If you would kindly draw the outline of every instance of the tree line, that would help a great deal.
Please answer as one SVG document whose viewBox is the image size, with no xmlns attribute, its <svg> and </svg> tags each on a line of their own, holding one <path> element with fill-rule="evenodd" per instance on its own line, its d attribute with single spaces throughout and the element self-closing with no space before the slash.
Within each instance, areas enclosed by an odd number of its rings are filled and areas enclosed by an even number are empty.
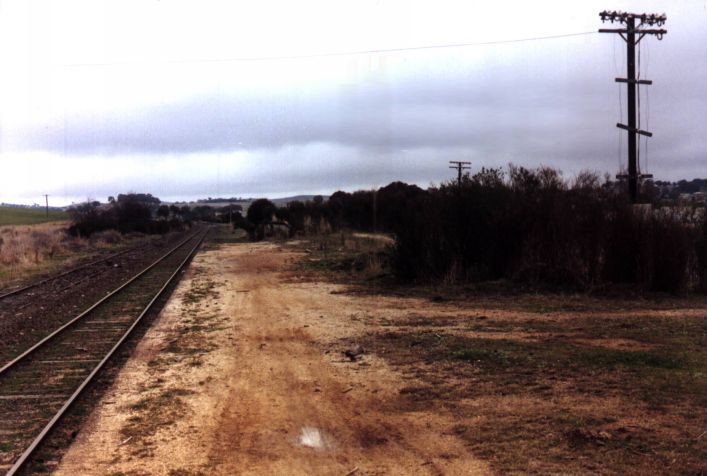
<svg viewBox="0 0 707 476">
<path fill-rule="evenodd" d="M 136 232 L 152 234 L 161 234 L 188 227 L 195 221 L 229 223 L 235 215 L 239 215 L 242 210 L 240 205 L 234 204 L 217 208 L 206 205 L 200 205 L 192 207 L 162 204 L 160 199 L 148 193 L 129 193 L 107 198 L 109 203 L 103 204 L 97 201 L 89 201 L 70 207 L 68 212 L 72 220 L 69 233 L 75 236 L 89 236 L 94 233 L 111 229 L 117 230 L 123 233 Z"/>
<path fill-rule="evenodd" d="M 261 205 L 260 224 L 276 219 L 288 223 L 291 233 L 318 233 L 348 229 L 391 233 L 395 239 L 392 260 L 394 273 L 400 280 L 421 282 L 438 280 L 468 282 L 503 280 L 538 285 L 590 290 L 616 284 L 626 284 L 654 291 L 681 292 L 688 290 L 707 291 L 707 225 L 704 209 L 661 208 L 651 204 L 636 206 L 630 205 L 623 188 L 592 173 L 584 172 L 572 180 L 565 180 L 558 170 L 545 167 L 530 169 L 511 165 L 506 169 L 484 169 L 474 175 L 426 189 L 400 182 L 394 182 L 375 191 L 336 192 L 326 201 L 291 202 L 280 208 L 266 201 Z M 253 230 L 260 225 L 246 217 L 242 221 Z"/>
</svg>

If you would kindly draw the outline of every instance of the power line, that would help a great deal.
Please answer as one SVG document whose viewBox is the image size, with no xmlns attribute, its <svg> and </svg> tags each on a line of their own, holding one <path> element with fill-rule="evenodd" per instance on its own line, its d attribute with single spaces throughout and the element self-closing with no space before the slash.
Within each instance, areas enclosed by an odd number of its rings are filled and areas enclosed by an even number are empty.
<svg viewBox="0 0 707 476">
<path fill-rule="evenodd" d="M 272 56 L 199 59 L 171 60 L 150 62 L 150 64 L 178 64 L 211 63 L 276 61 L 285 60 L 310 59 L 375 54 L 441 49 L 494 45 L 547 40 L 597 34 L 595 31 L 573 33 L 515 39 L 462 43 L 418 46 L 383 49 L 376 49 L 341 52 Z M 144 62 L 136 62 L 126 61 L 124 62 L 89 63 L 76 63 L 57 65 L 64 67 L 85 67 L 98 66 L 96 67 L 141 64 Z"/>
<path fill-rule="evenodd" d="M 627 46 L 627 70 L 626 78 L 615 78 L 616 83 L 625 83 L 627 88 L 627 124 L 617 123 L 617 127 L 627 131 L 628 141 L 628 169 L 626 174 L 618 174 L 617 178 L 627 178 L 629 194 L 632 203 L 637 203 L 639 181 L 645 178 L 652 178 L 652 174 L 642 174 L 640 169 L 639 154 L 640 139 L 638 135 L 652 138 L 652 133 L 641 129 L 640 98 L 640 85 L 651 85 L 653 81 L 641 79 L 641 58 L 640 41 L 647 35 L 655 35 L 659 41 L 668 32 L 661 28 L 653 28 L 663 26 L 667 19 L 665 14 L 642 14 L 614 11 L 603 11 L 599 14 L 602 21 L 617 22 L 625 26 L 619 28 L 599 29 L 599 33 L 617 33 L 622 37 Z M 638 75 L 636 71 L 636 50 L 638 46 Z"/>
</svg>

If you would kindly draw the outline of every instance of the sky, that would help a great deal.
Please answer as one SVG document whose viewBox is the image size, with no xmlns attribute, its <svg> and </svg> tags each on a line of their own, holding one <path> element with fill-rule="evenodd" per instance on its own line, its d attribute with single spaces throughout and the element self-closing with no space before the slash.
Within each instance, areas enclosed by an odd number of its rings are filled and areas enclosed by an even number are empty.
<svg viewBox="0 0 707 476">
<path fill-rule="evenodd" d="M 647 35 L 640 43 L 640 78 L 653 80 L 653 85 L 641 88 L 641 128 L 655 133 L 651 139 L 641 139 L 641 170 L 663 181 L 707 176 L 707 27 L 707 0 L 643 1 L 585 1 L 485 2 L 353 0 L 347 1 L 83 0 L 0 0 L 0 202 L 40 204 L 49 193 L 50 204 L 61 205 L 133 191 L 151 193 L 167 201 L 223 196 L 272 197 L 374 188 L 399 180 L 427 187 L 455 177 L 448 160 L 470 160 L 473 173 L 483 167 L 504 167 L 510 163 L 531 167 L 543 165 L 559 168 L 568 180 L 584 169 L 614 175 L 626 162 L 626 134 L 614 126 L 626 120 L 626 92 L 613 78 L 625 76 L 626 45 L 618 35 L 596 33 L 603 26 L 597 13 L 605 9 L 668 14 L 664 40 Z"/>
</svg>

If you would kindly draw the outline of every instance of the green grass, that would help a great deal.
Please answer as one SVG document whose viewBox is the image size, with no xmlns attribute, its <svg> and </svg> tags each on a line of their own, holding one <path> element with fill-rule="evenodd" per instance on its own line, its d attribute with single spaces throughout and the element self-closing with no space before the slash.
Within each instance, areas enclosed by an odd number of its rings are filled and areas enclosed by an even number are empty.
<svg viewBox="0 0 707 476">
<path fill-rule="evenodd" d="M 35 224 L 54 221 L 67 220 L 69 217 L 67 213 L 62 211 L 56 211 L 50 210 L 48 216 L 43 208 L 20 208 L 16 207 L 0 206 L 0 226 L 5 225 L 24 225 Z"/>
</svg>

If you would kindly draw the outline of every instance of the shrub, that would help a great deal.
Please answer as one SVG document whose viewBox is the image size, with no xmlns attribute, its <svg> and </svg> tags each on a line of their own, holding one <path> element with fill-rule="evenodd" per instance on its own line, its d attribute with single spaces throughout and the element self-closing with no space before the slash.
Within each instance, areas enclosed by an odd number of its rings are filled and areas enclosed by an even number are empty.
<svg viewBox="0 0 707 476">
<path fill-rule="evenodd" d="M 667 212 L 658 209 L 655 188 L 645 187 L 642 194 L 650 204 L 636 206 L 629 204 L 624 190 L 593 172 L 581 172 L 572 180 L 565 180 L 559 171 L 546 167 L 531 169 L 512 165 L 507 169 L 483 169 L 475 175 L 424 190 L 401 182 L 394 182 L 378 190 L 333 193 L 328 200 L 294 201 L 281 208 L 264 199 L 253 202 L 245 219 L 239 216 L 233 226 L 246 229 L 254 239 L 263 239 L 265 224 L 276 218 L 290 226 L 290 233 L 326 234 L 347 228 L 363 231 L 380 231 L 392 234 L 395 238 L 392 266 L 397 277 L 407 281 L 477 281 L 505 279 L 532 286 L 549 286 L 585 290 L 608 284 L 628 284 L 648 290 L 678 292 L 693 289 L 707 291 L 707 223 L 703 214 L 670 208 Z"/>
<path fill-rule="evenodd" d="M 247 220 L 252 226 L 250 228 L 251 238 L 254 239 L 260 240 L 264 238 L 265 230 L 265 225 L 271 221 L 276 212 L 277 208 L 269 199 L 257 199 L 249 207 L 247 211 Z"/>
<path fill-rule="evenodd" d="M 117 200 L 110 196 L 109 204 L 103 205 L 95 201 L 91 201 L 73 206 L 68 211 L 72 221 L 68 231 L 73 236 L 80 236 L 87 237 L 99 232 L 110 230 L 118 230 L 122 235 L 134 232 L 143 233 L 165 233 L 173 229 L 178 229 L 184 226 L 185 219 L 184 214 L 191 211 L 187 208 L 179 209 L 182 215 L 179 220 L 175 217 L 167 221 L 171 208 L 159 205 L 160 200 L 149 194 L 131 194 L 119 194 Z M 153 215 L 158 215 L 163 219 L 155 220 Z"/>
</svg>

